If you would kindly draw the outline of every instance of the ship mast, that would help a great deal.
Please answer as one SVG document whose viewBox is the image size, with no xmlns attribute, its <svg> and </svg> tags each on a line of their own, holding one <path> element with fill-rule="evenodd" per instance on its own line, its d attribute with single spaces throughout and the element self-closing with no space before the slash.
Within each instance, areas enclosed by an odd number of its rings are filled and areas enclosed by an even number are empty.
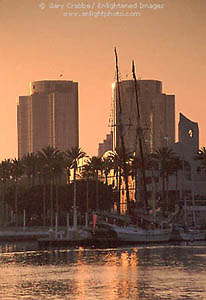
<svg viewBox="0 0 206 300">
<path fill-rule="evenodd" d="M 136 103 L 137 111 L 137 130 L 139 145 L 140 157 L 142 178 L 143 192 L 143 196 L 145 208 L 146 209 L 148 208 L 147 193 L 146 184 L 145 167 L 145 163 L 143 150 L 142 135 L 142 130 L 140 122 L 140 117 L 139 100 L 137 88 L 137 83 L 135 71 L 135 65 L 133 60 L 132 62 L 132 70 L 134 82 L 135 92 Z M 136 157 L 137 155 L 137 150 L 136 152 Z"/>
<path fill-rule="evenodd" d="M 119 134 L 121 143 L 121 147 L 123 159 L 123 167 L 126 190 L 126 194 L 127 208 L 127 210 L 130 215 L 130 199 L 129 195 L 128 176 L 128 170 L 126 162 L 126 156 L 124 139 L 123 134 L 122 114 L 122 107 L 120 89 L 119 73 L 118 62 L 118 57 L 116 47 L 115 46 L 114 52 L 115 50 L 116 69 L 116 74 L 117 88 L 117 92 L 119 103 L 119 123 L 117 127 L 119 131 Z"/>
</svg>

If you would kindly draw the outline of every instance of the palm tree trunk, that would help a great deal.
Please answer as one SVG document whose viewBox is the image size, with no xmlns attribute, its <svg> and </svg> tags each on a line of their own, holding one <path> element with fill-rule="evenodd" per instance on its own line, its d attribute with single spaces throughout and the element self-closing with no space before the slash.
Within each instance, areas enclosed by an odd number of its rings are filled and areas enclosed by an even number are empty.
<svg viewBox="0 0 206 300">
<path fill-rule="evenodd" d="M 2 218 L 4 227 L 8 221 L 8 214 L 7 205 L 5 201 L 5 186 L 3 183 L 3 189 L 2 202 L 3 208 L 2 210 L 3 214 Z"/>
<path fill-rule="evenodd" d="M 43 189 L 43 225 L 46 226 L 46 185 L 44 182 Z"/>
<path fill-rule="evenodd" d="M 58 185 L 56 181 L 56 194 L 55 192 L 56 196 L 56 213 L 59 218 L 59 205 L 58 192 Z"/>
<path fill-rule="evenodd" d="M 86 183 L 86 209 L 85 220 L 86 218 L 85 223 L 86 227 L 88 227 L 88 218 L 89 204 L 89 185 L 88 178 L 87 176 Z"/>
<path fill-rule="evenodd" d="M 98 172 L 97 170 L 95 175 L 96 181 L 96 209 L 98 212 L 99 208 L 99 200 L 98 185 Z"/>
<path fill-rule="evenodd" d="M 8 221 L 8 216 L 6 208 L 5 196 L 6 192 L 6 184 L 4 181 L 1 187 L 1 199 L 0 197 L 1 205 L 1 209 L 0 214 L 1 212 L 1 226 L 5 226 L 5 223 L 9 222 Z"/>
<path fill-rule="evenodd" d="M 74 168 L 74 188 L 73 203 L 73 226 L 75 230 L 77 227 L 77 215 L 76 200 L 76 168 Z"/>
<path fill-rule="evenodd" d="M 121 169 L 118 170 L 117 168 L 117 178 L 118 194 L 118 202 L 117 204 L 118 214 L 121 214 Z"/>
<path fill-rule="evenodd" d="M 50 226 L 53 227 L 53 183 L 51 178 L 50 185 L 50 206 L 51 204 L 50 209 L 51 210 L 50 215 L 51 219 L 50 220 Z"/>
<path fill-rule="evenodd" d="M 35 184 L 35 180 L 36 174 L 37 169 L 36 171 L 34 160 L 32 166 L 32 188 Z"/>
<path fill-rule="evenodd" d="M 0 201 L 0 226 L 3 226 L 4 221 L 3 223 L 4 210 L 3 207 L 4 199 L 3 192 L 4 194 L 3 189 L 3 187 L 1 186 Z"/>
<path fill-rule="evenodd" d="M 105 184 L 108 185 L 108 173 L 106 171 L 105 176 Z"/>
<path fill-rule="evenodd" d="M 18 226 L 18 195 L 17 186 L 17 182 L 15 182 L 15 225 Z"/>
<path fill-rule="evenodd" d="M 166 209 L 168 212 L 169 206 L 168 200 L 169 202 L 168 195 L 168 190 L 169 182 L 169 178 L 167 175 L 166 180 Z"/>
<path fill-rule="evenodd" d="M 165 174 L 162 174 L 162 206 L 165 213 L 165 205 L 166 207 L 165 203 L 165 199 L 166 201 L 165 196 Z"/>
<path fill-rule="evenodd" d="M 176 175 L 175 173 L 176 177 L 175 175 L 176 179 L 176 203 L 178 203 L 178 170 L 176 170 Z"/>
</svg>

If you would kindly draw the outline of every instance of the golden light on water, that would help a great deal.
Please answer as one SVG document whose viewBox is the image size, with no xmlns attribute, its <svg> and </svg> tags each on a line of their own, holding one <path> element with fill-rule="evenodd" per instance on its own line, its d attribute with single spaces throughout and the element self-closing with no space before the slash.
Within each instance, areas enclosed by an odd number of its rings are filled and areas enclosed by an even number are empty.
<svg viewBox="0 0 206 300">
<path fill-rule="evenodd" d="M 170 299 L 187 299 L 196 300 L 197 298 L 206 299 L 205 280 L 206 260 L 205 247 L 177 246 L 148 246 L 150 245 L 136 248 L 98 249 L 79 249 L 39 251 L 7 253 L 1 253 L 0 258 L 0 265 L 1 269 L 0 280 L 0 299 L 10 299 L 19 300 L 23 294 L 25 298 L 38 300 L 45 299 L 64 300 L 68 299 L 77 300 L 121 300 Z"/>
<path fill-rule="evenodd" d="M 115 250 L 109 250 L 107 251 L 103 250 L 95 252 L 92 250 L 87 251 L 80 248 L 77 252 L 78 262 L 74 272 L 73 271 L 72 278 L 76 281 L 78 281 L 78 284 L 75 288 L 75 297 L 72 299 L 84 300 L 86 296 L 90 293 L 90 289 L 93 289 L 97 291 L 98 294 L 101 289 L 101 295 L 102 299 L 114 300 L 118 300 L 120 296 L 124 299 L 129 299 L 131 292 L 131 290 L 135 288 L 138 277 L 138 267 L 137 250 L 135 247 L 133 252 L 129 252 L 126 250 L 119 255 Z M 88 263 L 84 258 L 93 257 L 94 252 L 96 255 L 96 261 L 89 266 Z M 136 291 L 135 295 L 135 299 L 139 299 Z M 100 258 L 100 257 L 104 257 L 104 263 Z M 121 281 L 121 285 L 119 284 Z"/>
</svg>

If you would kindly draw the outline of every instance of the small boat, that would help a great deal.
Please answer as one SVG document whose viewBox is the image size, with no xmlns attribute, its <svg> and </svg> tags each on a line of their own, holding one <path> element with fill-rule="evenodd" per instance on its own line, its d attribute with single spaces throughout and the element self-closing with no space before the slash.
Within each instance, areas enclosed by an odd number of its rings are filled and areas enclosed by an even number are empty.
<svg viewBox="0 0 206 300">
<path fill-rule="evenodd" d="M 173 227 L 172 235 L 171 236 L 171 240 L 176 241 L 200 241 L 205 239 L 205 231 L 199 228 L 191 227 L 187 227 L 180 225 L 174 224 Z"/>
<path fill-rule="evenodd" d="M 201 229 L 198 225 L 196 225 L 195 203 L 194 195 L 194 191 L 192 191 L 193 199 L 193 211 L 192 209 L 193 215 L 192 214 L 193 220 L 193 225 L 189 225 L 187 221 L 187 205 L 186 196 L 184 199 L 184 208 L 185 212 L 184 219 L 184 226 L 180 226 L 176 228 L 176 230 L 178 233 L 181 241 L 200 241 L 205 240 L 205 230 Z M 193 189 L 193 186 L 192 187 Z"/>
<path fill-rule="evenodd" d="M 200 229 L 192 228 L 185 229 L 181 228 L 183 229 L 179 231 L 180 236 L 183 241 L 197 241 L 204 240 L 205 238 L 205 231 Z"/>
</svg>

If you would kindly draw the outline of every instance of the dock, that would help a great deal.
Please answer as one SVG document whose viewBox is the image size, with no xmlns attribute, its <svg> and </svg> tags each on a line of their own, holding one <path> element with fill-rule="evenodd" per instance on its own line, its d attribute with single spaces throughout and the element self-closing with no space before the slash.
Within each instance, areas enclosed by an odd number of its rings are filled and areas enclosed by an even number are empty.
<svg viewBox="0 0 206 300">
<path fill-rule="evenodd" d="M 137 242 L 133 242 L 123 241 L 116 239 L 101 238 L 97 238 L 93 238 L 80 240 L 60 239 L 56 239 L 44 238 L 38 239 L 38 243 L 39 249 L 58 248 L 81 248 L 79 247 L 86 248 L 116 248 L 124 246 L 134 245 L 138 243 Z"/>
</svg>

